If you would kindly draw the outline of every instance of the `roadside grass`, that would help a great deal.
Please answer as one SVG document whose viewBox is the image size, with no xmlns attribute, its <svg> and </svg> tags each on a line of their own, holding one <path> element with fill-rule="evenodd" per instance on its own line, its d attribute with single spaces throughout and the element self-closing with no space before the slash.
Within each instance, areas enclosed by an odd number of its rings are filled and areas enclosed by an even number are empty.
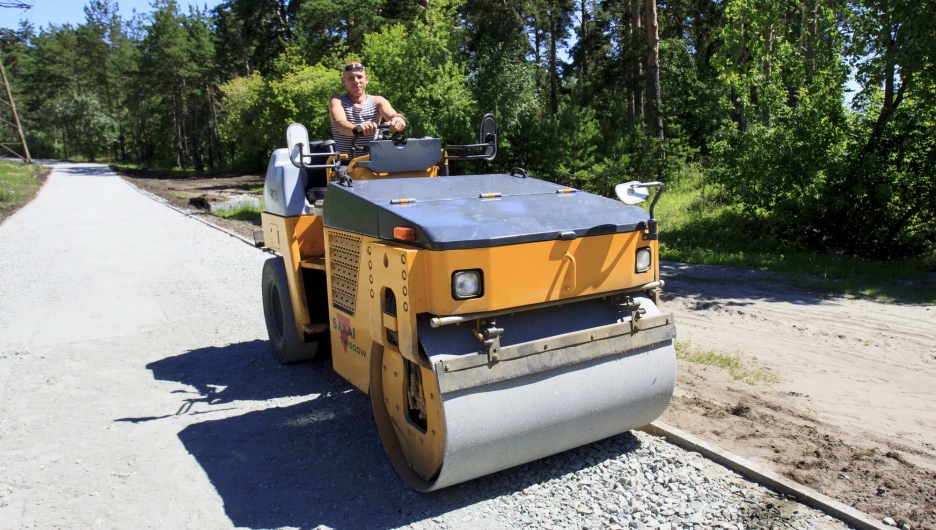
<svg viewBox="0 0 936 530">
<path fill-rule="evenodd" d="M 753 368 L 748 366 L 740 352 L 728 353 L 719 352 L 715 350 L 701 350 L 693 348 L 689 341 L 675 340 L 676 358 L 692 363 L 713 366 L 727 370 L 734 379 L 752 386 L 763 385 L 771 385 L 780 381 L 779 377 L 768 369 L 764 368 Z"/>
<path fill-rule="evenodd" d="M 0 219 L 3 219 L 30 201 L 35 196 L 42 182 L 36 177 L 41 166 L 26 166 L 19 162 L 7 161 L 0 161 Z"/>
<path fill-rule="evenodd" d="M 216 216 L 223 218 L 244 221 L 255 221 L 260 219 L 262 210 L 262 202 L 260 206 L 252 205 L 242 205 L 229 209 L 218 209 L 211 213 Z"/>
<path fill-rule="evenodd" d="M 192 195 L 184 192 L 176 191 L 170 191 L 169 193 L 173 196 L 178 198 L 181 199 L 188 199 L 193 197 Z"/>
<path fill-rule="evenodd" d="M 660 222 L 660 252 L 662 260 L 688 263 L 730 266 L 793 275 L 785 281 L 794 285 L 844 295 L 873 298 L 885 301 L 901 299 L 924 303 L 936 303 L 936 259 L 928 261 L 897 260 L 888 262 L 839 255 L 788 251 L 781 242 L 766 234 L 758 221 L 743 217 L 738 208 L 724 203 L 710 184 L 706 186 L 700 173 L 690 172 L 674 183 L 670 183 L 656 207 L 655 216 Z"/>
</svg>

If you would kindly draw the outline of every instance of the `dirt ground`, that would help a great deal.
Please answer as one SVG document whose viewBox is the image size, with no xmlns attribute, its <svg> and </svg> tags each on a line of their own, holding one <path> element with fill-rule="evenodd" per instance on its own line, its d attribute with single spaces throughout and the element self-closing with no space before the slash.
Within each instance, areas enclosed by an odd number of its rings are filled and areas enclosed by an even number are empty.
<svg viewBox="0 0 936 530">
<path fill-rule="evenodd" d="M 239 234 L 248 239 L 252 239 L 254 230 L 260 230 L 261 224 L 259 218 L 254 221 L 242 221 L 227 219 L 215 216 L 208 212 L 203 206 L 209 203 L 224 202 L 232 198 L 246 194 L 258 197 L 262 196 L 262 190 L 258 193 L 250 193 L 250 189 L 263 186 L 264 176 L 254 174 L 223 174 L 201 177 L 168 176 L 152 170 L 132 170 L 115 166 L 110 166 L 121 176 L 139 188 L 161 197 L 177 208 L 188 211 L 232 232 Z"/>
<path fill-rule="evenodd" d="M 733 268 L 664 263 L 661 271 L 666 282 L 663 311 L 675 313 L 678 333 L 684 348 L 739 356 L 747 366 L 769 371 L 780 381 L 753 386 L 734 379 L 725 369 L 679 360 L 676 395 L 661 420 L 705 439 L 878 518 L 891 517 L 901 526 L 936 530 L 936 307 L 835 297 L 791 286 L 782 276 Z M 197 209 L 179 195 L 222 201 L 262 182 L 262 176 L 248 175 L 200 178 L 166 177 L 147 171 L 123 172 L 124 177 L 136 186 L 167 199 L 172 205 L 210 218 L 213 223 L 249 238 L 260 223 L 220 219 Z"/>
</svg>

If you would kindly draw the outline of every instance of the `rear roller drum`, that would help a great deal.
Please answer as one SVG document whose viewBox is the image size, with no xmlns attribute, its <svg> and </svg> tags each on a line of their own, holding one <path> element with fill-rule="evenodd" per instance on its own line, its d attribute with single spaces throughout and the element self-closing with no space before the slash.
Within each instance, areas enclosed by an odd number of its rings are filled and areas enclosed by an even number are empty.
<svg viewBox="0 0 936 530">
<path fill-rule="evenodd" d="M 319 341 L 306 342 L 304 334 L 300 335 L 296 327 L 296 322 L 289 291 L 284 261 L 281 256 L 267 260 L 264 264 L 262 276 L 262 296 L 265 319 L 271 346 L 279 361 L 285 364 L 314 359 L 318 350 Z"/>
</svg>

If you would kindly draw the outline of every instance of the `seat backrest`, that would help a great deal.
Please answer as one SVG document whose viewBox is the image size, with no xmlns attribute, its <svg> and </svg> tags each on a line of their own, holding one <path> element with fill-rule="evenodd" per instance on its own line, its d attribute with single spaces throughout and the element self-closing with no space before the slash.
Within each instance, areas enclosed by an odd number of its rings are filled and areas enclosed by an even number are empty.
<svg viewBox="0 0 936 530">
<path fill-rule="evenodd" d="M 417 171 L 422 171 L 434 166 L 442 157 L 442 151 L 441 140 L 437 138 L 425 138 L 419 139 L 409 138 L 406 143 L 399 146 L 394 145 L 390 140 L 369 141 L 370 162 L 365 166 L 377 173 L 391 173 Z"/>
<path fill-rule="evenodd" d="M 327 169 L 323 168 L 307 168 L 307 188 L 324 187 L 328 185 L 327 176 Z M 334 150 L 335 140 L 324 140 L 322 141 L 311 141 L 308 147 L 308 152 L 313 153 L 327 153 Z M 327 162 L 327 157 L 314 157 L 311 162 L 312 165 L 323 165 Z"/>
</svg>

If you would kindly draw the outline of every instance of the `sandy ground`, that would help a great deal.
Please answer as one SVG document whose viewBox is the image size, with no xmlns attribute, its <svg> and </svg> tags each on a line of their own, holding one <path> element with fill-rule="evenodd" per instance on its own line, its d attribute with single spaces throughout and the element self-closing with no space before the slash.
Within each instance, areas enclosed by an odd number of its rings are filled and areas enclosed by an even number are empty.
<svg viewBox="0 0 936 530">
<path fill-rule="evenodd" d="M 733 379 L 724 369 L 680 361 L 676 396 L 661 420 L 711 441 L 877 517 L 889 516 L 915 528 L 936 528 L 936 307 L 834 297 L 792 286 L 781 276 L 733 268 L 664 263 L 661 271 L 666 282 L 663 310 L 676 313 L 679 338 L 688 349 L 739 355 L 748 367 L 768 370 L 779 378 L 779 383 L 753 386 Z M 243 192 L 243 186 L 263 183 L 261 177 L 245 175 L 231 178 L 165 178 L 146 172 L 126 175 L 127 180 L 183 209 L 192 207 L 170 191 L 217 200 Z M 249 238 L 257 223 L 224 220 L 204 214 L 209 220 Z"/>
<path fill-rule="evenodd" d="M 675 313 L 680 340 L 689 342 L 689 348 L 739 354 L 749 366 L 768 369 L 781 380 L 769 386 L 752 386 L 733 379 L 724 369 L 680 361 L 677 394 L 662 420 L 762 464 L 870 514 L 892 516 L 899 522 L 936 528 L 936 445 L 936 307 L 831 297 L 783 284 L 775 275 L 724 267 L 697 266 L 664 263 L 663 275 L 667 282 L 663 310 Z"/>
</svg>

